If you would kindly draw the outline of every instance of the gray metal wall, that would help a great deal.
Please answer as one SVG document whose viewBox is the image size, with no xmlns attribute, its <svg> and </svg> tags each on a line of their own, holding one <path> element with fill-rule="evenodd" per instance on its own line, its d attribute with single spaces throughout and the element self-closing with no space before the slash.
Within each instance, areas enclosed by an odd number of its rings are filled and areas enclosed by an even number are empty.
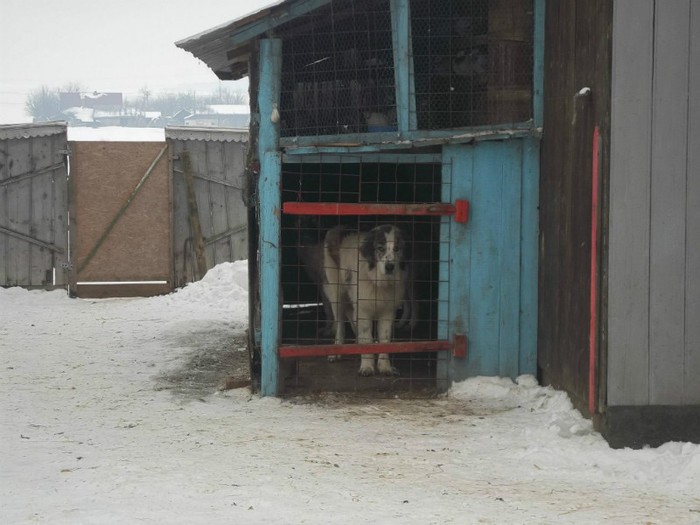
<svg viewBox="0 0 700 525">
<path fill-rule="evenodd" d="M 700 37 L 700 0 L 615 0 L 613 19 L 613 48 L 610 191 L 608 352 L 608 406 L 687 405 L 700 404 Z"/>
<path fill-rule="evenodd" d="M 65 123 L 50 123 L 4 126 L 0 126 L 0 286 L 16 286 L 49 288 L 66 284 L 65 266 L 68 260 L 68 184 L 64 156 L 67 144 Z"/>
<path fill-rule="evenodd" d="M 172 191 L 173 195 L 173 245 L 174 285 L 178 287 L 203 277 L 198 274 L 194 238 L 190 216 L 187 187 L 182 159 L 182 152 L 188 152 L 190 160 L 200 224 L 205 248 L 206 265 L 208 269 L 222 262 L 241 260 L 248 258 L 247 209 L 243 199 L 245 182 L 245 163 L 248 134 L 247 130 L 225 130 L 181 127 L 177 128 L 166 128 L 166 139 L 172 144 L 173 166 Z"/>
</svg>

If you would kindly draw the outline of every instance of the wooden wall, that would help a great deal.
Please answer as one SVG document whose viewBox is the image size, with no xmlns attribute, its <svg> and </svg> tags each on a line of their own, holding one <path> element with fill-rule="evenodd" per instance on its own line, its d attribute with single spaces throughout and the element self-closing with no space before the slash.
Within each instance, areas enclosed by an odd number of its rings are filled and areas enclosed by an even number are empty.
<svg viewBox="0 0 700 525">
<path fill-rule="evenodd" d="M 615 0 L 613 21 L 612 140 L 610 203 L 608 404 L 612 406 L 679 405 L 700 405 L 700 230 L 700 38 L 700 2 L 693 0 L 666 2 L 650 0 Z"/>
<path fill-rule="evenodd" d="M 541 156 L 540 197 L 538 364 L 542 381 L 567 391 L 578 408 L 586 410 L 588 396 L 590 283 L 592 139 L 594 126 L 600 126 L 602 150 L 600 157 L 600 169 L 604 179 L 609 170 L 610 30 L 612 0 L 559 0 L 546 2 L 545 21 L 544 94 L 544 131 Z M 584 87 L 592 88 L 588 96 L 574 97 Z M 604 363 L 604 355 L 597 355 L 598 364 Z M 604 337 L 600 338 L 598 346 L 604 348 Z M 601 193 L 604 198 L 607 191 L 604 184 Z"/>
<path fill-rule="evenodd" d="M 65 123 L 16 126 L 0 126 L 0 286 L 15 286 L 48 288 L 63 286 L 66 282 L 65 270 L 68 260 L 68 192 L 65 152 L 67 145 Z"/>
<path fill-rule="evenodd" d="M 168 128 L 165 136 L 172 146 L 173 162 L 173 250 L 174 284 L 177 288 L 200 278 L 194 244 L 196 236 L 192 228 L 192 217 L 183 157 L 184 152 L 189 156 L 193 195 L 198 209 L 198 220 L 204 246 L 204 266 L 209 269 L 222 262 L 241 260 L 248 258 L 248 212 L 244 197 L 246 191 L 245 166 L 248 132 L 243 130 L 227 130 Z"/>
</svg>

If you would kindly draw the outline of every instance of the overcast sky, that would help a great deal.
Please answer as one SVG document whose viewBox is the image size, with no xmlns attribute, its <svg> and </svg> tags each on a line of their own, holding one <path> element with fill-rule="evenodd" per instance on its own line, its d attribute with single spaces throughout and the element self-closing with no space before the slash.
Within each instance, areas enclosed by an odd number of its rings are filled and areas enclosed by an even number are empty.
<svg viewBox="0 0 700 525">
<path fill-rule="evenodd" d="M 275 2 L 268 0 L 0 0 L 0 124 L 32 121 L 24 112 L 24 103 L 29 92 L 44 85 L 51 88 L 61 88 L 70 83 L 78 83 L 89 91 L 122 92 L 127 97 L 137 97 L 145 86 L 154 94 L 164 91 L 194 91 L 210 92 L 216 89 L 218 80 L 211 70 L 189 53 L 175 47 L 174 42 L 220 25 Z M 223 82 L 233 90 L 247 90 L 247 82 Z"/>
</svg>

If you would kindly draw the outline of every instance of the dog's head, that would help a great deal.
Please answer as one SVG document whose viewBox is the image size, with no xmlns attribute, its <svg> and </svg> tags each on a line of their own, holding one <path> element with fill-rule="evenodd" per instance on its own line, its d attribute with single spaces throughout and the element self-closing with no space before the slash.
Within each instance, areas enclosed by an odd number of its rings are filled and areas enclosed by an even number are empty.
<svg viewBox="0 0 700 525">
<path fill-rule="evenodd" d="M 406 248 L 404 239 L 400 230 L 396 227 L 392 225 L 381 225 L 376 227 L 366 234 L 363 239 L 360 250 L 363 257 L 368 261 L 370 270 L 377 266 L 380 273 L 386 275 L 393 275 L 398 269 L 405 270 L 406 264 Z"/>
</svg>

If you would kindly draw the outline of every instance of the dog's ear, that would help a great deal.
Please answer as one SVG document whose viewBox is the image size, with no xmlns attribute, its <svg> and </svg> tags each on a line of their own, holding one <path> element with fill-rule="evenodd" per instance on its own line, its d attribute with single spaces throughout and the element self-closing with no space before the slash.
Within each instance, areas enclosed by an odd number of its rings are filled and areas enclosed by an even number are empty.
<svg viewBox="0 0 700 525">
<path fill-rule="evenodd" d="M 376 230 L 371 230 L 370 232 L 366 233 L 363 237 L 360 247 L 360 253 L 363 258 L 368 261 L 370 271 L 376 266 L 375 251 Z"/>
</svg>

